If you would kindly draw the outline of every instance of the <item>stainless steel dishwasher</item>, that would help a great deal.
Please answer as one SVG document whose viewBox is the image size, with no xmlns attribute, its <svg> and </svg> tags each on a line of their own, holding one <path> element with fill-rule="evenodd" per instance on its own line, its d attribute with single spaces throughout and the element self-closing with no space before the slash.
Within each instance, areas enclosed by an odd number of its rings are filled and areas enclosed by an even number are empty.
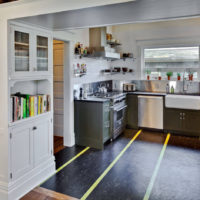
<svg viewBox="0 0 200 200">
<path fill-rule="evenodd" d="M 142 96 L 138 96 L 138 125 L 139 127 L 143 127 L 157 129 L 163 129 L 163 97 L 161 96 L 146 96 L 140 95 Z"/>
</svg>

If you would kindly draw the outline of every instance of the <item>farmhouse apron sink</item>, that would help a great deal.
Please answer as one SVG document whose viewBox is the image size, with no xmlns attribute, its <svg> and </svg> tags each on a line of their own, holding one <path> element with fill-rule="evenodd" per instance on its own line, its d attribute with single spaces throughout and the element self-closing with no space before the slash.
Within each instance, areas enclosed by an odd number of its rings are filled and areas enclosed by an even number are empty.
<svg viewBox="0 0 200 200">
<path fill-rule="evenodd" d="M 168 108 L 187 109 L 194 110 L 200 110 L 200 96 L 184 95 L 172 95 L 170 94 L 165 96 L 165 106 Z"/>
</svg>

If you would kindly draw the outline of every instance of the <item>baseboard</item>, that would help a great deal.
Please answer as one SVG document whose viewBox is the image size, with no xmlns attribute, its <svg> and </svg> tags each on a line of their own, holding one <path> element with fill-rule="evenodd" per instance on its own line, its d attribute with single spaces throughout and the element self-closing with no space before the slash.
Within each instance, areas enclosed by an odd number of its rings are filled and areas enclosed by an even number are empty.
<svg viewBox="0 0 200 200">
<path fill-rule="evenodd" d="M 32 170 L 21 178 L 17 180 L 10 183 L 7 190 L 4 190 L 0 189 L 0 199 L 3 200 L 17 200 L 19 199 L 36 187 L 41 183 L 44 181 L 53 174 L 55 173 L 55 162 L 53 158 L 50 159 L 39 166 Z"/>
<path fill-rule="evenodd" d="M 8 200 L 8 191 L 6 190 L 4 190 L 0 188 L 0 199 L 3 200 Z"/>
</svg>

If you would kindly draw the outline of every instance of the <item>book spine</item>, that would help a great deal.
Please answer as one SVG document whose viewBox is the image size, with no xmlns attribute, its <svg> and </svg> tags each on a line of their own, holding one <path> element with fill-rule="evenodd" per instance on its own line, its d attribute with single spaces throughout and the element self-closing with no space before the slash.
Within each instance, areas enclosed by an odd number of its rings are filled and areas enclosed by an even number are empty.
<svg viewBox="0 0 200 200">
<path fill-rule="evenodd" d="M 13 101 L 13 103 L 12 107 L 13 107 L 12 120 L 14 123 L 15 119 L 15 97 L 12 97 Z"/>
<path fill-rule="evenodd" d="M 34 96 L 34 115 L 35 117 L 38 113 L 38 105 L 37 96 Z"/>
<path fill-rule="evenodd" d="M 28 95 L 26 95 L 26 112 L 27 118 L 28 118 L 30 114 L 30 110 L 29 109 L 30 107 L 29 102 L 30 104 L 30 98 L 29 100 L 30 96 Z"/>
<path fill-rule="evenodd" d="M 17 98 L 18 97 L 14 96 L 14 121 L 17 121 Z"/>
<path fill-rule="evenodd" d="M 11 97 L 10 100 L 10 122 L 13 122 L 13 97 Z"/>
<path fill-rule="evenodd" d="M 30 112 L 29 110 L 30 114 L 30 117 L 34 116 L 34 97 L 32 95 L 30 98 Z"/>
<path fill-rule="evenodd" d="M 20 107 L 21 108 L 20 112 L 21 116 L 20 114 L 20 119 L 23 119 L 23 111 L 24 105 L 23 107 L 24 98 L 22 97 L 18 97 L 21 99 L 20 104 L 21 102 Z"/>
<path fill-rule="evenodd" d="M 21 118 L 21 98 L 17 97 L 17 120 L 20 120 Z"/>
<path fill-rule="evenodd" d="M 27 116 L 26 109 L 27 111 L 26 101 L 26 100 L 27 99 L 23 98 L 23 118 L 25 119 Z"/>
<path fill-rule="evenodd" d="M 41 110 L 40 106 L 41 104 L 40 103 L 41 99 L 40 101 L 40 96 L 38 96 L 38 116 L 41 112 Z"/>
<path fill-rule="evenodd" d="M 43 112 L 46 112 L 47 110 L 47 96 L 45 95 L 43 95 Z"/>
<path fill-rule="evenodd" d="M 47 95 L 47 111 L 51 111 L 51 96 L 49 95 Z"/>
<path fill-rule="evenodd" d="M 43 100 L 43 96 L 41 96 L 41 103 L 40 101 L 41 107 L 41 113 L 43 113 L 44 112 L 43 103 L 44 105 Z"/>
</svg>

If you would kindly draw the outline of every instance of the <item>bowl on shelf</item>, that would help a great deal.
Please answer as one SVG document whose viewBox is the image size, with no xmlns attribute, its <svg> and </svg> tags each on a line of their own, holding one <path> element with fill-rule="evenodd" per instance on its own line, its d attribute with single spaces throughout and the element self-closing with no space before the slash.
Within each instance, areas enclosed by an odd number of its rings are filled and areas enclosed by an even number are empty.
<svg viewBox="0 0 200 200">
<path fill-rule="evenodd" d="M 124 73 L 128 71 L 128 68 L 127 67 L 123 67 L 122 70 Z"/>
<path fill-rule="evenodd" d="M 105 69 L 104 72 L 106 73 L 110 73 L 112 71 L 109 69 Z"/>
<path fill-rule="evenodd" d="M 121 72 L 121 68 L 119 67 L 114 67 L 114 72 Z"/>
</svg>

